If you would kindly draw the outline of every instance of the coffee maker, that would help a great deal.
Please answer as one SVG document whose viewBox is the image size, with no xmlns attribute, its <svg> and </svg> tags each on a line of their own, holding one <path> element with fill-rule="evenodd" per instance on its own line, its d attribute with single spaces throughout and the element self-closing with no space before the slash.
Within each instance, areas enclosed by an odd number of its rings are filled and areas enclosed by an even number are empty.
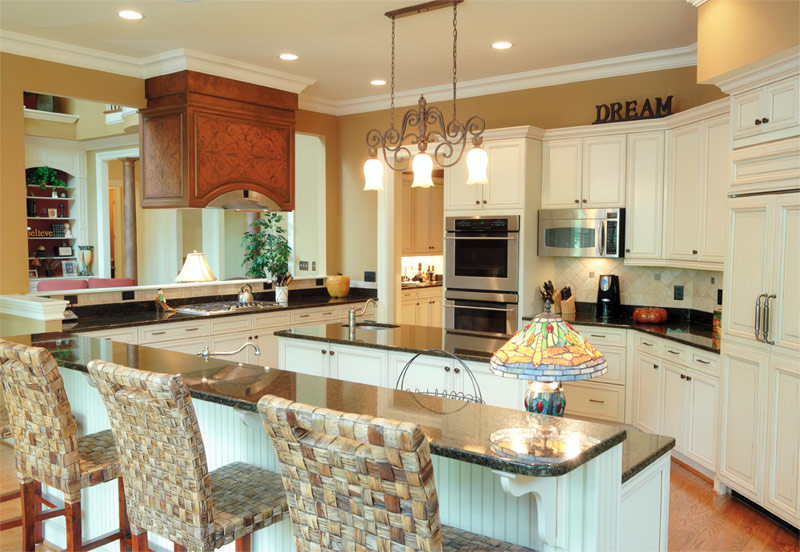
<svg viewBox="0 0 800 552">
<path fill-rule="evenodd" d="M 621 317 L 619 277 L 616 275 L 601 275 L 599 279 L 599 285 L 598 289 L 596 311 L 598 319 L 613 319 Z"/>
</svg>

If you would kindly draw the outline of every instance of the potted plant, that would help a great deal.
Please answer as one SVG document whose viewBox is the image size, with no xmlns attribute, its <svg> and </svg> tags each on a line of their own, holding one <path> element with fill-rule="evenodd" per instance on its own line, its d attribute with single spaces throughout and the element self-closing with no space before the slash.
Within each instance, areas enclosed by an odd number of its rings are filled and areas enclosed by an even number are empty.
<svg viewBox="0 0 800 552">
<path fill-rule="evenodd" d="M 46 166 L 41 166 L 26 170 L 26 186 L 37 186 L 42 189 L 44 189 L 48 186 L 53 186 L 53 194 L 55 198 L 57 194 L 56 188 L 61 187 L 67 190 L 67 185 L 65 181 L 59 177 L 56 170 Z"/>
<path fill-rule="evenodd" d="M 291 250 L 286 234 L 286 230 L 281 225 L 283 217 L 279 212 L 266 212 L 258 219 L 250 224 L 251 230 L 244 233 L 242 243 L 245 249 L 245 254 L 241 266 L 248 265 L 246 275 L 255 278 L 272 278 L 276 283 L 276 300 L 283 303 L 288 299 L 287 286 L 290 280 L 289 271 L 289 258 Z"/>
</svg>

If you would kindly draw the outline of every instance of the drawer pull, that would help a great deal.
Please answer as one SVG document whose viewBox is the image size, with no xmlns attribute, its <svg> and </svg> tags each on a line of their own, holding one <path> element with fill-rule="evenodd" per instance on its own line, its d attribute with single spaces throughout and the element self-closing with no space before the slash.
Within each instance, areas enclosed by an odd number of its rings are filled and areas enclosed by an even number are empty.
<svg viewBox="0 0 800 552">
<path fill-rule="evenodd" d="M 310 316 L 311 315 L 305 314 L 301 315 L 298 316 L 301 318 L 306 318 Z"/>
<path fill-rule="evenodd" d="M 641 343 L 646 346 L 648 347 L 652 347 L 655 346 L 651 343 L 644 341 L 641 342 Z"/>
<path fill-rule="evenodd" d="M 604 404 L 605 402 L 604 400 L 590 399 L 589 398 L 589 402 L 597 403 L 600 404 Z"/>
<path fill-rule="evenodd" d="M 672 354 L 679 355 L 680 353 L 680 352 L 669 349 L 667 349 L 667 352 Z"/>
<path fill-rule="evenodd" d="M 162 335 L 166 333 L 166 331 L 162 331 L 158 332 L 152 332 L 152 335 Z"/>
<path fill-rule="evenodd" d="M 590 333 L 591 337 L 600 338 L 604 338 L 608 337 L 606 335 L 598 334 L 591 334 Z"/>
<path fill-rule="evenodd" d="M 711 363 L 712 362 L 701 359 L 697 358 L 696 361 L 702 364 L 706 365 L 710 365 Z"/>
<path fill-rule="evenodd" d="M 187 332 L 197 331 L 201 328 L 196 327 L 194 328 L 188 328 L 184 330 Z"/>
</svg>

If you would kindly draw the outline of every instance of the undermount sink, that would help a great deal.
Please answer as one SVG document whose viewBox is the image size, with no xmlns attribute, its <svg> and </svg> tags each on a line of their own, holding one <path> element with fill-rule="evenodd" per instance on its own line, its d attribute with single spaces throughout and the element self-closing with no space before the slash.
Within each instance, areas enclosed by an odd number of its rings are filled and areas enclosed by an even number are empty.
<svg viewBox="0 0 800 552">
<path fill-rule="evenodd" d="M 385 330 L 398 328 L 401 326 L 390 324 L 386 324 L 374 322 L 364 322 L 355 324 L 355 327 L 359 329 L 370 330 Z M 342 327 L 349 327 L 349 324 L 343 324 Z"/>
</svg>

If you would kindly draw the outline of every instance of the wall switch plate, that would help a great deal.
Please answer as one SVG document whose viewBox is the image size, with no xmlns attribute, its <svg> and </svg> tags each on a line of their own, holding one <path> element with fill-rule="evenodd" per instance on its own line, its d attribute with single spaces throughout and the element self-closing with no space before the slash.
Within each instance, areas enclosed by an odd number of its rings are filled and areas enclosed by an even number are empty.
<svg viewBox="0 0 800 552">
<path fill-rule="evenodd" d="M 374 271 L 365 271 L 364 274 L 364 281 L 369 282 L 376 282 L 376 272 Z"/>
<path fill-rule="evenodd" d="M 661 279 L 661 275 L 660 273 L 656 273 L 654 276 L 654 278 L 656 281 L 660 281 Z"/>
<path fill-rule="evenodd" d="M 311 263 L 311 270 L 314 271 L 316 270 L 316 263 L 317 262 L 313 261 Z"/>
<path fill-rule="evenodd" d="M 123 291 L 122 294 L 122 300 L 124 301 L 129 300 L 133 300 L 135 296 L 135 295 L 134 291 Z"/>
<path fill-rule="evenodd" d="M 264 282 L 263 285 L 263 290 L 266 291 L 271 290 L 272 288 L 272 283 L 270 282 Z"/>
<path fill-rule="evenodd" d="M 715 277 L 711 277 L 711 284 L 714 284 L 715 282 Z"/>
<path fill-rule="evenodd" d="M 684 286 L 680 285 L 675 285 L 674 288 L 674 299 L 677 300 L 683 300 L 684 298 Z"/>
<path fill-rule="evenodd" d="M 589 275 L 590 278 L 594 278 L 595 276 L 595 272 L 590 272 Z"/>
<path fill-rule="evenodd" d="M 308 261 L 299 261 L 298 266 L 299 264 L 299 270 L 307 270 L 309 269 L 309 265 Z"/>
<path fill-rule="evenodd" d="M 717 303 L 718 305 L 722 305 L 722 301 L 723 291 L 722 289 L 718 289 L 717 292 Z"/>
</svg>

